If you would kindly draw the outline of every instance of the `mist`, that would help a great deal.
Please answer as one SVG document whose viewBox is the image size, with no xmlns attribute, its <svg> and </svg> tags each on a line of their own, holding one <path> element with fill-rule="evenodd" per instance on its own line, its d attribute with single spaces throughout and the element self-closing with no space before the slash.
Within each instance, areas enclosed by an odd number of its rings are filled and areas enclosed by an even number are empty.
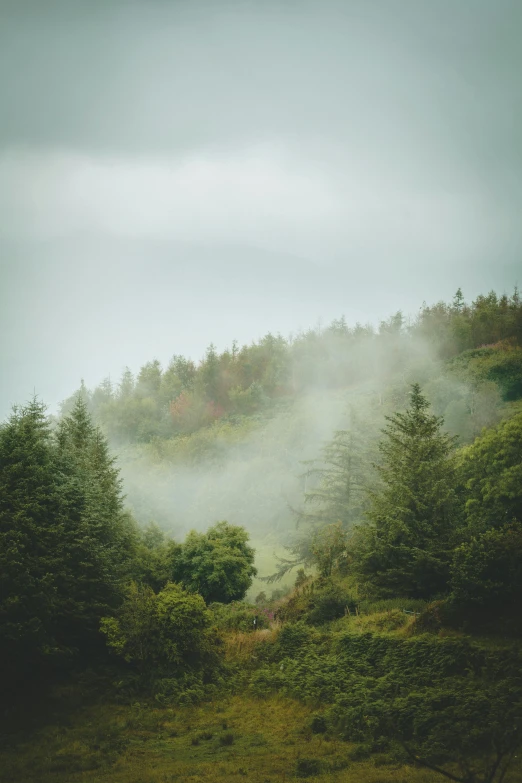
<svg viewBox="0 0 522 783">
<path fill-rule="evenodd" d="M 188 432 L 177 432 L 173 407 L 164 409 L 165 422 L 155 436 L 153 423 L 136 424 L 138 416 L 147 417 L 153 399 L 162 393 L 158 380 L 155 393 L 147 379 L 148 365 L 142 368 L 131 397 L 124 397 L 124 381 L 113 391 L 108 383 L 82 395 L 107 434 L 122 473 L 127 504 L 136 520 L 143 526 L 153 523 L 180 542 L 191 529 L 203 531 L 221 519 L 246 528 L 256 549 L 256 561 L 261 577 L 274 572 L 277 556 L 288 556 L 285 549 L 302 530 L 298 530 L 306 495 L 318 482 L 309 474 L 311 468 L 324 466 L 323 450 L 339 430 L 357 429 L 365 443 L 363 460 L 369 489 L 377 477 L 370 464 L 379 457 L 377 447 L 387 415 L 407 406 L 412 383 L 420 382 L 436 413 L 448 417 L 448 430 L 465 445 L 484 426 L 495 424 L 503 402 L 496 384 L 472 384 L 452 375 L 438 355 L 440 346 L 411 327 L 400 329 L 393 318 L 382 324 L 379 333 L 369 329 L 356 336 L 341 325 L 312 330 L 284 343 L 285 368 L 280 364 L 280 387 L 283 396 L 262 397 L 249 416 L 236 413 L 218 414 L 208 426 L 190 425 Z M 233 362 L 250 363 L 246 353 L 239 353 Z M 262 582 L 255 580 L 250 596 L 262 589 Z M 137 428 L 138 435 L 125 434 L 127 425 Z M 171 371 L 164 367 L 162 384 Z M 73 397 L 66 404 L 64 412 L 75 402 Z M 192 388 L 199 389 L 197 375 Z M 472 407 L 469 403 L 470 395 L 475 395 Z M 221 382 L 227 371 L 221 370 Z M 205 372 L 202 364 L 197 373 Z M 293 581 L 290 573 L 285 582 Z"/>
<path fill-rule="evenodd" d="M 349 323 L 378 321 L 399 309 L 414 315 L 423 300 L 449 299 L 460 284 L 469 299 L 486 290 L 510 291 L 519 278 L 521 189 L 520 98 L 518 79 L 522 66 L 518 35 L 522 13 L 518 2 L 375 2 L 219 2 L 71 2 L 2 2 L 0 6 L 0 290 L 2 379 L 0 385 L 0 410 L 5 417 L 11 406 L 38 392 L 54 411 L 84 377 L 89 386 L 156 356 L 165 364 L 174 352 L 200 359 L 211 340 L 222 350 L 234 340 L 247 343 L 269 332 L 288 335 L 345 314 Z"/>
</svg>

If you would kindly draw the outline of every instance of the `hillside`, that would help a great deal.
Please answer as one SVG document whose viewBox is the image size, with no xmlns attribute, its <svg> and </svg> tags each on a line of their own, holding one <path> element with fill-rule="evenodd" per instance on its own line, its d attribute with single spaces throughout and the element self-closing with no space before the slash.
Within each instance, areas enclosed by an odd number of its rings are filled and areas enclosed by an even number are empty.
<svg viewBox="0 0 522 783">
<path fill-rule="evenodd" d="M 424 307 L 411 324 L 398 313 L 376 328 L 347 326 L 344 320 L 289 340 L 268 337 L 256 344 L 218 354 L 212 347 L 199 366 L 177 356 L 166 371 L 152 361 L 135 378 L 126 370 L 118 389 L 107 382 L 91 391 L 84 387 L 64 404 L 59 421 L 49 418 L 38 399 L 16 410 L 0 429 L 1 694 L 6 706 L 1 725 L 0 781 L 46 783 L 154 783 L 245 778 L 261 783 L 302 778 L 319 781 L 425 782 L 446 778 L 462 783 L 515 783 L 522 780 L 522 649 L 522 307 L 516 291 L 511 298 L 490 294 L 466 305 L 459 290 L 453 303 Z"/>
</svg>

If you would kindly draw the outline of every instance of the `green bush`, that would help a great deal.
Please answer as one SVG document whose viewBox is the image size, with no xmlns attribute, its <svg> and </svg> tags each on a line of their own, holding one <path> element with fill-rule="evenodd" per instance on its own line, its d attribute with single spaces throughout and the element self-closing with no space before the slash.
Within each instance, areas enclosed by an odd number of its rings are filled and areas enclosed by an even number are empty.
<svg viewBox="0 0 522 783">
<path fill-rule="evenodd" d="M 266 697 L 271 693 L 282 688 L 285 682 L 285 678 L 282 671 L 272 666 L 263 665 L 253 673 L 250 683 L 250 689 L 253 694 L 260 698 Z"/>
<path fill-rule="evenodd" d="M 347 610 L 354 611 L 357 605 L 355 600 L 349 591 L 340 584 L 329 579 L 327 580 L 317 580 L 317 586 L 310 595 L 309 602 L 309 609 L 305 616 L 307 621 L 313 625 L 318 625 L 343 617 L 347 612 Z"/>
<path fill-rule="evenodd" d="M 327 729 L 327 722 L 325 716 L 322 714 L 314 714 L 311 719 L 310 724 L 311 731 L 316 734 L 326 733 Z"/>
<path fill-rule="evenodd" d="M 303 622 L 298 622 L 294 623 L 288 623 L 283 626 L 278 635 L 276 642 L 274 646 L 277 657 L 282 658 L 286 657 L 293 658 L 303 651 L 315 636 L 314 631 Z"/>
<path fill-rule="evenodd" d="M 176 700 L 180 703 L 195 703 L 201 699 L 204 691 L 203 684 L 217 677 L 223 664 L 222 643 L 215 630 L 211 626 L 211 616 L 201 596 L 186 592 L 180 585 L 169 583 L 157 595 L 148 587 L 131 583 L 126 597 L 116 617 L 103 618 L 101 628 L 107 639 L 108 647 L 138 671 L 140 683 L 151 689 L 160 703 Z"/>
<path fill-rule="evenodd" d="M 297 760 L 296 765 L 296 776 L 302 778 L 311 777 L 320 774 L 323 769 L 323 764 L 320 759 L 310 758 L 302 758 Z"/>
</svg>

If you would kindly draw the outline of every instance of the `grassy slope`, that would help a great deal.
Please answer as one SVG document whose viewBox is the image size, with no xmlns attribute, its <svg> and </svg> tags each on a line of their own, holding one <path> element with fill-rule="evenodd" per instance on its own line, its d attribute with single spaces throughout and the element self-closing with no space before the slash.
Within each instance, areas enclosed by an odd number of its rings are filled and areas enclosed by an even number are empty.
<svg viewBox="0 0 522 783">
<path fill-rule="evenodd" d="M 223 702 L 176 709 L 160 709 L 140 705 L 122 706 L 103 704 L 79 710 L 68 716 L 67 723 L 49 725 L 0 755 L 0 782 L 5 783 L 156 783 L 195 783 L 201 781 L 216 783 L 244 779 L 259 783 L 278 783 L 295 779 L 298 760 L 307 758 L 320 759 L 325 771 L 307 779 L 313 782 L 410 783 L 427 783 L 439 778 L 428 771 L 400 765 L 380 767 L 378 754 L 368 761 L 355 761 L 350 758 L 354 746 L 348 743 L 326 739 L 309 731 L 308 724 L 313 709 L 289 699 L 274 697 L 264 700 L 235 696 Z M 230 733 L 233 737 L 232 745 L 221 745 L 221 739 Z"/>
</svg>

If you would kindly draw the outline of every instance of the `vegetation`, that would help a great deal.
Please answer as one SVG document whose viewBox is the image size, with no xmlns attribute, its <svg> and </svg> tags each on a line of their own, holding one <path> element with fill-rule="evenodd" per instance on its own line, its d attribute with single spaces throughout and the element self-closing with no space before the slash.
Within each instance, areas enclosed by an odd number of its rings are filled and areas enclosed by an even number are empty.
<svg viewBox="0 0 522 783">
<path fill-rule="evenodd" d="M 291 779 L 385 781 L 430 781 L 444 778 L 463 783 L 498 783 L 522 780 L 519 752 L 522 747 L 522 411 L 520 407 L 522 308 L 516 291 L 511 298 L 488 295 L 467 306 L 459 290 L 452 304 L 424 308 L 411 326 L 398 313 L 375 330 L 338 322 L 289 341 L 269 336 L 257 344 L 218 355 L 212 345 L 200 367 L 178 356 L 164 372 L 157 361 L 146 365 L 135 379 L 126 371 L 116 394 L 108 382 L 65 403 L 62 418 L 52 422 L 37 399 L 15 411 L 0 428 L 0 651 L 3 717 L 0 781 L 150 781 L 247 778 L 259 781 Z M 127 459 L 147 457 L 166 484 L 178 470 L 192 504 L 206 507 L 206 533 L 195 529 L 176 539 L 154 522 L 139 525 L 125 504 L 121 477 L 107 439 L 124 443 Z M 228 470 L 251 459 L 253 468 L 239 487 L 242 524 L 208 518 L 214 507 L 191 480 L 214 465 L 216 486 L 227 484 Z M 244 600 L 256 577 L 255 551 L 248 534 L 266 516 L 279 539 L 296 522 L 297 536 L 286 541 L 288 550 L 253 602 Z M 326 444 L 309 438 L 309 413 L 327 400 L 351 404 L 342 429 L 332 415 Z M 300 566 L 293 590 L 267 590 L 266 583 L 289 575 Z M 293 486 L 284 516 L 270 494 L 277 474 L 277 491 Z M 282 473 L 300 473 L 285 485 Z"/>
</svg>

